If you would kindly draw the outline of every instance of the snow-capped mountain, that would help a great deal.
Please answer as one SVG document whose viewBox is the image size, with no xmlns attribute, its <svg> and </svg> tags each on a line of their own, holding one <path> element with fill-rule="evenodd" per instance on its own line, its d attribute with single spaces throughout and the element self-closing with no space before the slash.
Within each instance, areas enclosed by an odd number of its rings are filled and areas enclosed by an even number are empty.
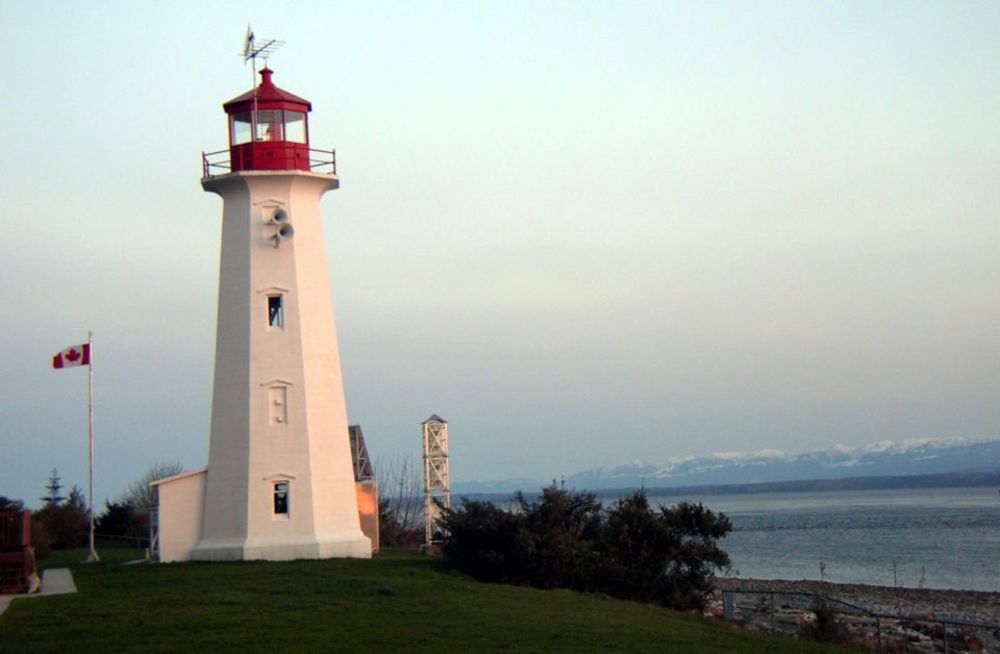
<svg viewBox="0 0 1000 654">
<path fill-rule="evenodd" d="M 896 476 L 943 473 L 965 470 L 1000 470 L 1000 440 L 972 440 L 961 438 L 926 438 L 901 441 L 884 441 L 856 447 L 840 446 L 798 454 L 787 454 L 771 449 L 754 452 L 722 452 L 703 457 L 672 457 L 657 465 L 636 461 L 616 466 L 591 469 L 566 477 L 567 487 L 591 490 L 645 486 L 650 488 L 751 483 L 878 476 Z"/>
</svg>

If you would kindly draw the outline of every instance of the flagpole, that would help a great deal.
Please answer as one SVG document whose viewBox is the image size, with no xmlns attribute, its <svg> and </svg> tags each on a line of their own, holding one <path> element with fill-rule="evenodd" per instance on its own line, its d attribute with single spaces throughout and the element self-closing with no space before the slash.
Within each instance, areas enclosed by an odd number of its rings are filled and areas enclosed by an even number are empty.
<svg viewBox="0 0 1000 654">
<path fill-rule="evenodd" d="M 93 345 L 93 333 L 88 331 L 88 343 L 89 355 L 88 370 L 89 392 L 89 465 L 90 469 L 89 494 L 90 531 L 89 538 L 89 551 L 86 562 L 98 562 L 99 558 L 95 548 L 94 488 L 94 398 L 93 365 L 94 356 Z"/>
</svg>

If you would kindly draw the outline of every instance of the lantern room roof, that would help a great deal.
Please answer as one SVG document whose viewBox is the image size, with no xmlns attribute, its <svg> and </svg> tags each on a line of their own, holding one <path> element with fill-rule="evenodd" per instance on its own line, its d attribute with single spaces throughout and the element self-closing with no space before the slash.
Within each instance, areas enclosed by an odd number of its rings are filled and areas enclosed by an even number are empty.
<svg viewBox="0 0 1000 654">
<path fill-rule="evenodd" d="M 273 71 L 266 67 L 260 71 L 262 80 L 259 86 L 224 103 L 223 108 L 229 114 L 252 109 L 256 97 L 257 108 L 270 109 L 278 108 L 293 109 L 306 112 L 311 111 L 311 102 L 275 86 L 271 79 Z"/>
</svg>

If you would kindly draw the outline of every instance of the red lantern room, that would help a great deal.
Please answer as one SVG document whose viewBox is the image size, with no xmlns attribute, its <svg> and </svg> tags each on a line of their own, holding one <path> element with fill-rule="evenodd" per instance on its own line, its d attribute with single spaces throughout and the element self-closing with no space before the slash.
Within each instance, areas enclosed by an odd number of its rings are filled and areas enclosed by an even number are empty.
<svg viewBox="0 0 1000 654">
<path fill-rule="evenodd" d="M 334 152 L 310 149 L 307 113 L 311 111 L 311 102 L 277 87 L 272 82 L 273 71 L 266 67 L 260 72 L 262 79 L 259 86 L 227 102 L 223 106 L 229 121 L 229 162 L 220 162 L 216 156 L 223 152 L 204 154 L 204 177 L 210 177 L 221 172 L 220 168 L 227 172 L 281 170 L 297 170 L 335 173 Z"/>
</svg>

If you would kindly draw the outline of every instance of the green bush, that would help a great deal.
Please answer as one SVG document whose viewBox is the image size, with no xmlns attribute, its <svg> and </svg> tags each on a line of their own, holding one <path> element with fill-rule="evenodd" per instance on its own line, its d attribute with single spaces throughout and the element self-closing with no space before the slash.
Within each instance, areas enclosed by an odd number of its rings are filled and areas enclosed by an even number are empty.
<svg viewBox="0 0 1000 654">
<path fill-rule="evenodd" d="M 838 618 L 836 611 L 820 597 L 812 608 L 816 619 L 811 623 L 806 623 L 800 631 L 802 636 L 823 642 L 836 643 L 845 643 L 849 641 L 849 635 L 845 626 Z"/>
<path fill-rule="evenodd" d="M 702 608 L 706 593 L 710 591 L 714 571 L 729 566 L 729 557 L 716 543 L 732 529 L 728 519 L 697 504 L 682 503 L 672 507 L 651 508 L 645 491 L 637 491 L 604 510 L 593 494 L 568 492 L 553 485 L 543 490 L 538 502 L 528 502 L 521 494 L 515 495 L 512 510 L 501 508 L 490 502 L 468 501 L 445 513 L 440 524 L 448 535 L 442 547 L 446 562 L 480 580 L 530 585 L 543 588 L 567 588 L 605 593 L 621 598 L 653 602 L 681 609 Z"/>
<path fill-rule="evenodd" d="M 36 560 L 41 560 L 46 558 L 50 555 L 52 548 L 51 538 L 43 523 L 33 517 L 31 524 L 31 544 L 34 551 Z"/>
<path fill-rule="evenodd" d="M 81 547 L 86 541 L 89 528 L 89 513 L 87 509 L 85 499 L 80 489 L 74 486 L 68 499 L 64 501 L 47 503 L 42 509 L 35 512 L 32 519 L 43 527 L 50 541 L 52 549 L 70 549 Z"/>
<path fill-rule="evenodd" d="M 460 509 L 446 512 L 442 524 L 450 533 L 443 545 L 443 553 L 447 561 L 457 568 L 483 581 L 518 583 L 526 580 L 527 574 L 525 570 L 529 548 L 523 516 L 499 508 L 490 502 L 469 501 L 464 503 Z"/>
</svg>

